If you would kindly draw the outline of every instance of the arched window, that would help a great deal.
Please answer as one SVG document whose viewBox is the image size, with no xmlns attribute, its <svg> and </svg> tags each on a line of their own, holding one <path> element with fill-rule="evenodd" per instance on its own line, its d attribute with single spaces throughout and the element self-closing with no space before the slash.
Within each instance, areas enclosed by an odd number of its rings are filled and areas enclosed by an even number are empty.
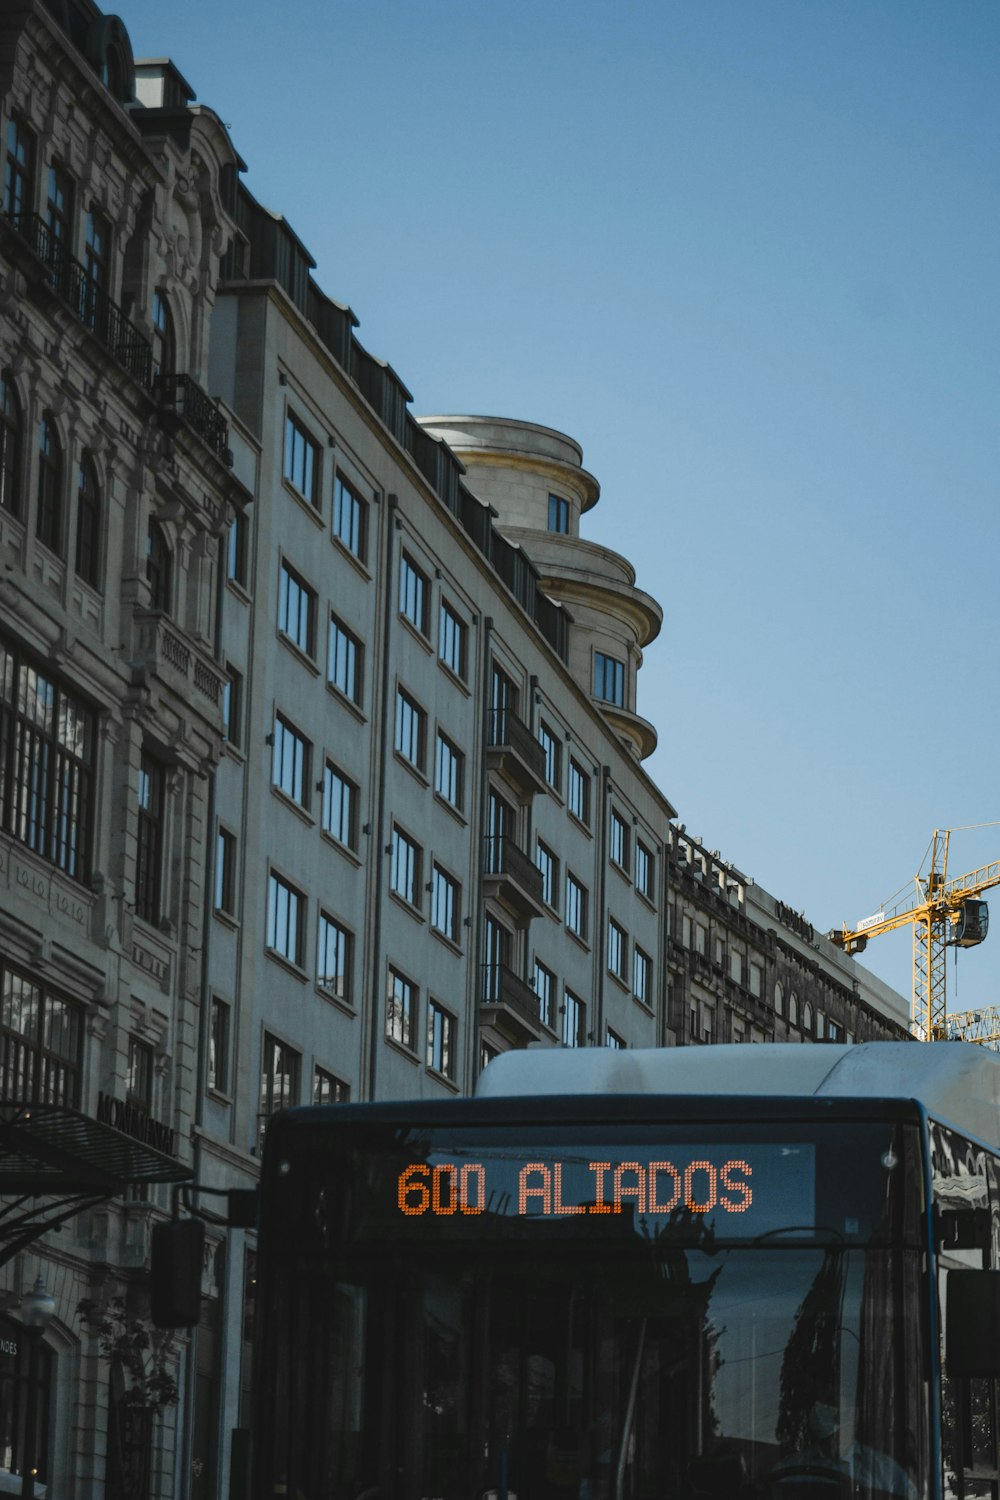
<svg viewBox="0 0 1000 1500">
<path fill-rule="evenodd" d="M 806 1001 L 803 1006 L 802 1017 L 802 1026 L 804 1031 L 811 1031 L 813 1027 L 813 1009 L 810 1002 Z"/>
<path fill-rule="evenodd" d="M 793 989 L 789 998 L 788 1007 L 788 1019 L 789 1025 L 797 1026 L 799 1019 L 799 1011 L 798 998 L 796 993 Z"/>
<path fill-rule="evenodd" d="M 153 376 L 173 373 L 176 361 L 176 346 L 172 316 L 166 299 L 162 291 L 156 290 L 153 296 L 152 312 L 153 318 Z"/>
<path fill-rule="evenodd" d="M 172 559 L 163 531 L 157 522 L 151 520 L 147 536 L 147 557 L 146 574 L 150 589 L 150 607 L 169 613 L 171 604 L 172 584 Z"/>
<path fill-rule="evenodd" d="M 57 554 L 62 550 L 62 451 L 53 421 L 48 415 L 42 417 L 39 429 L 39 466 L 38 470 L 36 531 L 39 540 Z"/>
<path fill-rule="evenodd" d="M 21 514 L 20 492 L 20 479 L 23 424 L 20 407 L 11 377 L 4 375 L 0 377 L 0 505 L 16 518 Z"/>
<path fill-rule="evenodd" d="M 774 1006 L 775 1012 L 779 1015 L 783 1014 L 784 999 L 782 983 L 779 981 L 775 983 L 774 992 Z"/>
<path fill-rule="evenodd" d="M 92 460 L 85 456 L 80 465 L 78 480 L 76 527 L 76 574 L 93 588 L 100 588 L 100 538 L 101 516 L 100 496 L 95 468 Z"/>
</svg>

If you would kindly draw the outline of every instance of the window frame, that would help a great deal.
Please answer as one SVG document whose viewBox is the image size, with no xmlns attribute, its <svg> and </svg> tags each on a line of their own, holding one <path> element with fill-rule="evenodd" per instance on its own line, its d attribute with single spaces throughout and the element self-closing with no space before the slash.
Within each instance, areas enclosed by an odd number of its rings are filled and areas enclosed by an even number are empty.
<svg viewBox="0 0 1000 1500">
<path fill-rule="evenodd" d="M 462 890 L 461 883 L 436 859 L 431 865 L 430 922 L 431 929 L 455 946 L 459 945 L 461 926 L 461 908 Z M 440 921 L 442 892 L 444 896 L 444 922 Z"/>
<path fill-rule="evenodd" d="M 427 1048 L 426 1065 L 429 1071 L 454 1083 L 456 1078 L 458 1020 L 454 1013 L 433 999 L 429 999 L 427 1010 Z"/>
<path fill-rule="evenodd" d="M 398 612 L 425 640 L 429 633 L 429 615 L 431 586 L 429 577 L 418 565 L 409 553 L 403 550 L 400 556 L 398 604 Z"/>
<path fill-rule="evenodd" d="M 634 943 L 632 954 L 632 993 L 635 1000 L 648 1008 L 652 1008 L 652 999 L 653 959 L 638 943 Z M 640 973 L 643 981 L 640 986 Z"/>
<path fill-rule="evenodd" d="M 412 695 L 404 688 L 397 684 L 394 731 L 394 750 L 406 764 L 423 776 L 425 771 L 427 718 L 426 712 Z"/>
<path fill-rule="evenodd" d="M 95 463 L 91 455 L 84 453 L 79 463 L 76 502 L 75 572 L 82 581 L 97 592 L 101 592 L 101 553 L 102 511 L 100 487 Z"/>
<path fill-rule="evenodd" d="M 628 960 L 629 954 L 629 936 L 622 924 L 609 914 L 608 921 L 607 950 L 607 967 L 610 974 L 624 984 L 628 984 L 629 970 Z"/>
<path fill-rule="evenodd" d="M 557 733 L 544 719 L 540 719 L 537 737 L 545 759 L 545 779 L 547 786 L 559 796 L 561 795 L 562 751 L 562 739 Z"/>
<path fill-rule="evenodd" d="M 237 864 L 238 849 L 237 836 L 220 822 L 216 829 L 215 862 L 213 886 L 214 912 L 232 920 L 236 918 Z"/>
<path fill-rule="evenodd" d="M 448 806 L 458 813 L 463 812 L 464 794 L 464 753 L 439 726 L 436 731 L 435 746 L 434 791 Z M 449 788 L 453 780 L 456 794 L 453 798 L 443 784 L 444 755 L 447 755 L 447 769 L 452 773 L 448 778 Z"/>
<path fill-rule="evenodd" d="M 318 608 L 318 592 L 282 557 L 279 566 L 279 588 L 277 622 L 279 636 L 314 663 L 316 648 L 316 624 Z"/>
<path fill-rule="evenodd" d="M 335 467 L 333 487 L 333 500 L 331 516 L 331 535 L 348 553 L 364 566 L 367 560 L 368 538 L 369 503 L 360 493 L 358 489 L 343 473 L 341 469 Z"/>
<path fill-rule="evenodd" d="M 327 758 L 324 763 L 321 821 L 321 830 L 337 844 L 353 853 L 358 851 L 358 812 L 360 793 L 360 786 L 343 771 L 337 763 Z M 331 815 L 334 804 L 333 797 L 337 783 L 341 789 L 337 800 L 340 810 L 340 818 L 334 819 Z M 345 800 L 347 808 L 346 815 L 348 837 L 345 839 L 340 831 L 344 826 L 344 812 Z"/>
<path fill-rule="evenodd" d="M 353 1008 L 355 934 L 341 920 L 321 907 L 317 924 L 316 987 L 324 997 L 335 1000 L 344 1005 Z M 332 952 L 341 967 L 333 971 L 334 984 L 326 982 Z"/>
<path fill-rule="evenodd" d="M 136 791 L 137 809 L 135 873 L 135 912 L 137 917 L 151 925 L 158 926 L 163 918 L 163 873 L 167 812 L 167 767 L 143 748 L 140 758 L 139 779 Z"/>
<path fill-rule="evenodd" d="M 618 870 L 629 877 L 630 873 L 630 828 L 624 816 L 612 806 L 609 818 L 609 858 Z"/>
<path fill-rule="evenodd" d="M 311 792 L 312 743 L 284 714 L 276 710 L 273 718 L 271 784 L 273 789 L 303 811 L 310 812 Z"/>
<path fill-rule="evenodd" d="M 297 1105 L 301 1096 L 301 1075 L 302 1053 L 266 1030 L 263 1034 L 260 1076 L 258 1123 L 258 1149 L 263 1147 L 267 1123 L 279 1110 Z M 278 1079 L 288 1079 L 287 1085 L 275 1086 Z M 284 1065 L 280 1070 L 272 1065 L 280 1060 Z"/>
<path fill-rule="evenodd" d="M 558 914 L 560 891 L 560 859 L 552 848 L 539 838 L 536 842 L 536 851 L 535 864 L 542 877 L 542 899 L 551 910 Z"/>
<path fill-rule="evenodd" d="M 265 951 L 270 956 L 292 966 L 299 972 L 303 971 L 307 935 L 306 931 L 307 899 L 304 893 L 274 869 L 268 869 L 265 938 Z M 287 916 L 282 920 L 277 901 L 282 894 L 287 898 Z M 284 945 L 279 944 L 280 929 L 284 930 L 286 941 Z M 294 941 L 286 942 L 290 932 Z"/>
<path fill-rule="evenodd" d="M 439 601 L 438 618 L 438 659 L 455 676 L 464 683 L 467 678 L 467 641 L 468 627 L 465 621 L 447 599 L 442 596 Z"/>
<path fill-rule="evenodd" d="M 332 610 L 329 617 L 328 634 L 327 683 L 340 697 L 360 710 L 363 705 L 363 686 L 364 644 Z M 344 662 L 349 662 L 350 670 L 342 673 L 338 672 L 338 664 L 341 659 L 341 642 L 347 654 Z M 334 646 L 335 636 L 337 641 L 336 650 Z M 340 675 L 344 679 L 343 684 L 339 679 Z"/>
<path fill-rule="evenodd" d="M 593 664 L 593 695 L 596 700 L 610 706 L 624 709 L 626 705 L 626 663 L 622 660 L 602 651 L 595 650 Z"/>
<path fill-rule="evenodd" d="M 588 906 L 589 894 L 588 889 L 573 872 L 567 870 L 565 878 L 565 907 L 564 920 L 566 929 L 584 943 L 588 942 Z"/>
<path fill-rule="evenodd" d="M 230 1091 L 230 1069 L 231 1007 L 229 1002 L 217 995 L 212 994 L 210 1004 L 209 1038 L 206 1062 L 206 1088 L 211 1092 L 227 1095 Z"/>
<path fill-rule="evenodd" d="M 303 500 L 315 510 L 321 508 L 321 460 L 322 450 L 318 441 L 306 425 L 291 408 L 286 408 L 282 463 L 282 476 L 285 483 L 297 497 Z"/>
<path fill-rule="evenodd" d="M 421 887 L 423 852 L 422 846 L 409 836 L 398 824 L 394 823 L 391 830 L 390 845 L 390 872 L 389 887 L 392 894 L 414 912 L 421 914 Z"/>
<path fill-rule="evenodd" d="M 415 1050 L 419 1013 L 420 987 L 399 969 L 390 963 L 388 973 L 385 1025 L 385 1035 L 387 1040 L 396 1044 L 412 1055 Z"/>
<path fill-rule="evenodd" d="M 570 812 L 582 826 L 589 829 L 591 814 L 591 776 L 576 758 L 571 756 L 569 761 L 568 800 L 568 808 Z"/>
<path fill-rule="evenodd" d="M 22 487 L 25 425 L 23 409 L 12 374 L 4 370 L 0 375 L 0 507 L 16 520 L 21 520 L 23 507 Z"/>
<path fill-rule="evenodd" d="M 585 1002 L 567 987 L 564 988 L 562 1011 L 561 1040 L 565 1047 L 582 1047 L 585 1043 L 585 1025 L 586 1011 Z"/>
<path fill-rule="evenodd" d="M 550 492 L 548 495 L 547 530 L 550 534 L 569 535 L 570 525 L 570 503 L 567 498 Z"/>
<path fill-rule="evenodd" d="M 38 445 L 36 487 L 36 538 L 58 557 L 62 558 L 65 538 L 65 523 L 63 499 L 64 456 L 63 447 L 54 418 L 49 412 L 44 412 L 39 422 L 37 440 Z"/>
</svg>

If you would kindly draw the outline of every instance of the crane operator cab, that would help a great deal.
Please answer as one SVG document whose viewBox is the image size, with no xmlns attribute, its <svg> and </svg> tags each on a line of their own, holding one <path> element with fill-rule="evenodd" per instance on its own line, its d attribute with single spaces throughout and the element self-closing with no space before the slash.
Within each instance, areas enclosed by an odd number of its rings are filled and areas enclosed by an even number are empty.
<svg viewBox="0 0 1000 1500">
<path fill-rule="evenodd" d="M 954 946 L 969 947 L 976 946 L 984 941 L 987 935 L 989 922 L 988 904 L 985 900 L 967 899 L 959 909 L 950 942 Z"/>
</svg>

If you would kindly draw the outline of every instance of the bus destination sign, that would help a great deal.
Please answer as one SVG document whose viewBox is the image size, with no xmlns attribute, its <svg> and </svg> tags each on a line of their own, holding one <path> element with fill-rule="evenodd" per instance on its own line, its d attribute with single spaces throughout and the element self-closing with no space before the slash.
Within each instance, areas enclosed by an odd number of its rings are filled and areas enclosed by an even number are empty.
<svg viewBox="0 0 1000 1500">
<path fill-rule="evenodd" d="M 568 1147 L 563 1153 L 547 1148 L 522 1158 L 502 1152 L 485 1151 L 478 1160 L 457 1151 L 451 1160 L 443 1153 L 404 1163 L 395 1180 L 396 1208 L 403 1219 L 472 1221 L 483 1216 L 545 1220 L 626 1214 L 637 1219 L 665 1222 L 689 1217 L 713 1226 L 716 1233 L 755 1236 L 782 1222 L 807 1229 L 815 1220 L 814 1147 L 806 1144 L 768 1144 L 652 1149 L 645 1144 L 620 1151 Z"/>
</svg>

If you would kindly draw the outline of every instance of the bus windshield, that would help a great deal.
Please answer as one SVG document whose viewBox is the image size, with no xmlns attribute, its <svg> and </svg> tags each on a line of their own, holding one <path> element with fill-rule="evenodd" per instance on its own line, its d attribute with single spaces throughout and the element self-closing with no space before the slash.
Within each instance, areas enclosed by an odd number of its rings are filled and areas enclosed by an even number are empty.
<svg viewBox="0 0 1000 1500">
<path fill-rule="evenodd" d="M 926 1333 L 922 1311 L 919 1148 L 908 1124 L 842 1122 L 770 1125 L 648 1124 L 372 1128 L 318 1131 L 309 1148 L 274 1163 L 281 1232 L 266 1244 L 264 1405 L 257 1435 L 261 1495 L 284 1491 L 305 1500 L 680 1500 L 841 1496 L 922 1500 L 926 1493 Z"/>
</svg>

